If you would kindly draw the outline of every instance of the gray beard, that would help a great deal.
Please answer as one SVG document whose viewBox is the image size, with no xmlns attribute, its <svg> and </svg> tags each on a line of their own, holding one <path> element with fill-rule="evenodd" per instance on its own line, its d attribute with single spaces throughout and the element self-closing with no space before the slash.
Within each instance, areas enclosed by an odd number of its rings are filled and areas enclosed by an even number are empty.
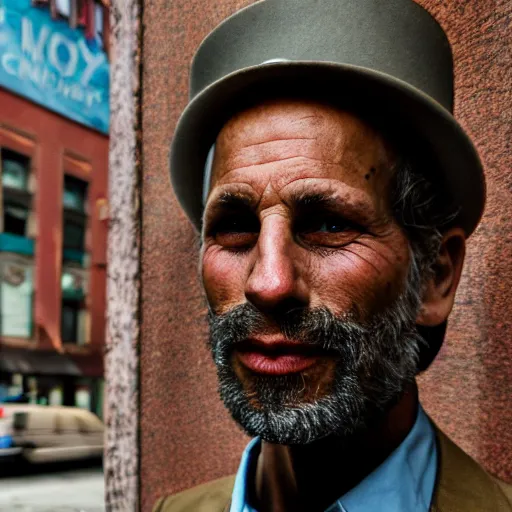
<svg viewBox="0 0 512 512">
<path fill-rule="evenodd" d="M 292 310 L 272 317 L 272 323 L 277 324 L 285 337 L 323 348 L 337 357 L 333 381 L 327 394 L 308 402 L 300 401 L 307 383 L 301 373 L 283 376 L 253 375 L 251 379 L 251 395 L 258 403 L 257 407 L 252 404 L 232 365 L 232 353 L 237 344 L 262 331 L 269 325 L 269 320 L 250 304 L 241 305 L 222 315 L 209 314 L 210 332 L 209 343 L 218 374 L 220 396 L 233 417 L 250 436 L 259 436 L 269 443 L 290 445 L 310 443 L 330 435 L 349 440 L 375 424 L 400 398 L 409 384 L 413 382 L 417 371 L 420 344 L 425 343 L 416 330 L 415 321 L 420 305 L 420 277 L 413 259 L 404 292 L 383 312 L 374 315 L 368 323 L 359 323 L 353 313 L 338 318 L 325 308 Z"/>
</svg>

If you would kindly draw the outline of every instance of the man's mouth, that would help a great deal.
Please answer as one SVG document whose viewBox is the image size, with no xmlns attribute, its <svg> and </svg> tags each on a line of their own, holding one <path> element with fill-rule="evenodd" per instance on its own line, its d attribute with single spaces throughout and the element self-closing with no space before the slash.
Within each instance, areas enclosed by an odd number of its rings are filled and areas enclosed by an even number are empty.
<svg viewBox="0 0 512 512">
<path fill-rule="evenodd" d="M 291 342 L 287 340 L 278 340 L 264 341 L 252 339 L 243 342 L 236 346 L 235 357 L 247 368 L 255 373 L 267 375 L 283 375 L 297 373 L 304 371 L 316 364 L 321 356 L 326 356 L 325 352 L 314 346 L 296 342 Z"/>
</svg>

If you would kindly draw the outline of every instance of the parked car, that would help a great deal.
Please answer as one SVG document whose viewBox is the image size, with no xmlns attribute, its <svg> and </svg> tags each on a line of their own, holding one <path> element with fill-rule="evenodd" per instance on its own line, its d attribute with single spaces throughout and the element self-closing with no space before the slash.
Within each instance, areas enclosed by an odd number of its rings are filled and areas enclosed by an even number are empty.
<svg viewBox="0 0 512 512">
<path fill-rule="evenodd" d="M 75 407 L 51 406 L 24 404 L 1 404 L 3 426 L 5 439 L 10 435 L 11 441 L 9 446 L 4 448 L 0 447 L 0 462 L 3 456 L 12 454 L 3 450 L 17 451 L 27 461 L 31 463 L 38 463 L 101 457 L 103 453 L 104 426 L 101 420 L 91 412 Z"/>
<path fill-rule="evenodd" d="M 12 417 L 6 415 L 6 413 L 0 403 L 0 462 L 5 461 L 17 456 L 22 452 L 21 448 L 15 447 L 14 444 L 12 435 L 13 431 L 12 426 Z"/>
</svg>

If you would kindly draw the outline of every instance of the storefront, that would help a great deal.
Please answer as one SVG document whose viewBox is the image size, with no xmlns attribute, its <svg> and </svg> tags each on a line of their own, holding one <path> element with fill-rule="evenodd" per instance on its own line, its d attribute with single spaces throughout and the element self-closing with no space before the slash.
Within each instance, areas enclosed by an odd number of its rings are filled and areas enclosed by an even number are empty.
<svg viewBox="0 0 512 512">
<path fill-rule="evenodd" d="M 0 384 L 2 401 L 18 402 L 57 406 L 62 405 L 79 407 L 95 412 L 99 417 L 103 417 L 103 369 L 94 364 L 96 375 L 87 374 L 87 370 L 91 368 L 91 363 L 87 364 L 84 360 L 92 356 L 78 357 L 72 358 L 66 355 L 50 351 L 24 350 L 15 348 L 3 347 L 0 356 Z M 98 357 L 93 357 L 95 364 L 102 359 Z"/>
</svg>

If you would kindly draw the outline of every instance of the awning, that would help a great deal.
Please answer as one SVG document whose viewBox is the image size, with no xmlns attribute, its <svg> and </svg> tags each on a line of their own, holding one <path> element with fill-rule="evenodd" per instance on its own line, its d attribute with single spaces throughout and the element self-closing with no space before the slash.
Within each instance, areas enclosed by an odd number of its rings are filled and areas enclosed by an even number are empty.
<svg viewBox="0 0 512 512">
<path fill-rule="evenodd" d="M 104 374 L 104 361 L 103 354 L 98 351 L 87 353 L 68 353 L 67 356 L 77 365 L 81 372 L 82 376 L 94 378 L 103 378 Z"/>
<path fill-rule="evenodd" d="M 26 374 L 31 375 L 55 375 L 82 376 L 83 374 L 77 365 L 67 356 L 55 351 L 48 351 L 16 348 L 0 346 L 0 370 L 5 372 Z"/>
</svg>

